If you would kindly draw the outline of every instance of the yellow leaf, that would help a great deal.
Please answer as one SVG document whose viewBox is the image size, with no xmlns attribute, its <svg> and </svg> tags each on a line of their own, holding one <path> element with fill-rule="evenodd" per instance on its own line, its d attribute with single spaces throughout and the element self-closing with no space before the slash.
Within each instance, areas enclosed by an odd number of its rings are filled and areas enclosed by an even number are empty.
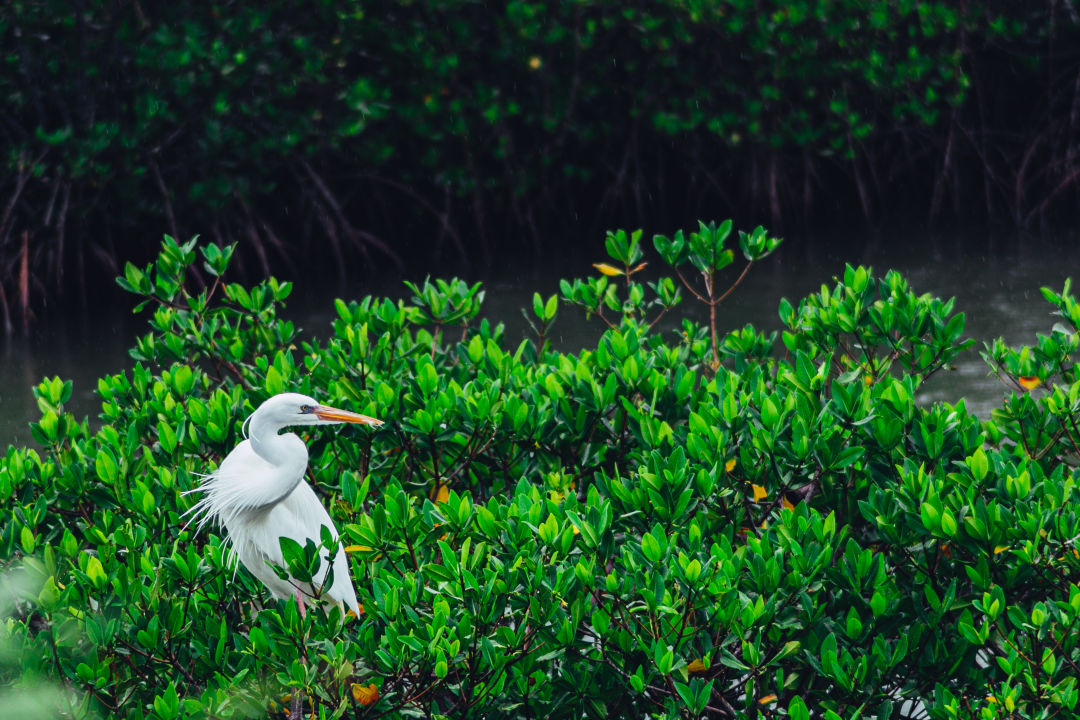
<svg viewBox="0 0 1080 720">
<path fill-rule="evenodd" d="M 874 380 L 871 374 L 865 374 L 867 375 L 864 375 L 864 384 L 867 386 L 873 385 Z"/>
<path fill-rule="evenodd" d="M 352 617 L 357 618 L 358 616 L 352 609 L 348 609 L 345 614 Z M 358 603 L 359 611 L 362 615 L 365 611 L 362 605 Z"/>
<path fill-rule="evenodd" d="M 537 56 L 530 56 L 528 63 L 530 69 L 536 70 L 540 68 L 542 64 L 541 59 Z"/>
<path fill-rule="evenodd" d="M 351 684 L 351 691 L 355 701 L 364 706 L 369 706 L 375 703 L 379 698 L 379 693 L 378 689 L 374 683 L 364 686 L 357 683 Z"/>
<path fill-rule="evenodd" d="M 605 263 L 594 263 L 593 267 L 600 271 L 603 275 L 610 276 L 615 276 L 622 275 L 624 272 L 615 267 Z"/>
<path fill-rule="evenodd" d="M 1041 380 L 1035 376 L 1024 376 L 1018 378 L 1018 382 L 1025 390 L 1030 391 L 1041 385 Z"/>
<path fill-rule="evenodd" d="M 782 500 L 782 508 L 789 510 L 794 510 L 794 506 L 785 496 Z"/>
<path fill-rule="evenodd" d="M 752 488 L 753 492 L 754 502 L 760 502 L 767 497 L 768 494 L 766 490 L 763 486 L 752 484 Z"/>
<path fill-rule="evenodd" d="M 349 553 L 370 552 L 374 549 L 365 545 L 349 545 L 344 548 L 345 552 Z M 377 561 L 383 558 L 383 554 L 381 552 L 366 559 L 370 561 Z"/>
<path fill-rule="evenodd" d="M 629 273 L 632 274 L 639 272 L 647 266 L 647 262 L 643 262 L 631 269 L 630 269 Z"/>
<path fill-rule="evenodd" d="M 758 700 L 759 704 L 763 705 L 773 703 L 777 701 L 777 695 L 773 694 L 769 694 Z"/>
<path fill-rule="evenodd" d="M 687 667 L 688 672 L 693 673 L 698 673 L 705 672 L 707 669 L 701 659 L 695 659 L 688 664 Z"/>
<path fill-rule="evenodd" d="M 1009 545 L 999 545 L 994 547 L 994 555 L 999 554 L 1009 549 Z"/>
<path fill-rule="evenodd" d="M 449 492 L 448 485 L 444 484 L 440 484 L 437 488 L 434 497 L 436 504 L 448 502 Z"/>
<path fill-rule="evenodd" d="M 737 458 L 732 458 L 725 463 L 725 471 L 729 473 L 736 467 L 737 463 Z"/>
</svg>

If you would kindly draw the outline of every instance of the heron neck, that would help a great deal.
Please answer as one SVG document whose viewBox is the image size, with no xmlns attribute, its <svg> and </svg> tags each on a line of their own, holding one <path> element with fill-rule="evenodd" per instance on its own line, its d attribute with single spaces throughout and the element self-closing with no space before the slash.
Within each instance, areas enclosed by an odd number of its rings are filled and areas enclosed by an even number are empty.
<svg viewBox="0 0 1080 720">
<path fill-rule="evenodd" d="M 259 496 L 253 505 L 261 507 L 273 505 L 287 497 L 302 480 L 308 460 L 308 454 L 306 446 L 298 436 L 292 433 L 279 434 L 282 426 L 272 423 L 268 423 L 255 416 L 249 426 L 249 438 L 252 448 L 258 456 L 274 467 L 276 472 L 272 481 L 263 483 L 257 492 Z"/>
<path fill-rule="evenodd" d="M 297 437 L 291 433 L 284 435 L 279 434 L 283 426 L 267 421 L 256 414 L 251 420 L 249 427 L 249 439 L 256 454 L 269 463 L 276 466 L 287 465 L 289 461 L 294 459 L 295 450 L 292 443 L 287 440 L 287 436 Z"/>
</svg>

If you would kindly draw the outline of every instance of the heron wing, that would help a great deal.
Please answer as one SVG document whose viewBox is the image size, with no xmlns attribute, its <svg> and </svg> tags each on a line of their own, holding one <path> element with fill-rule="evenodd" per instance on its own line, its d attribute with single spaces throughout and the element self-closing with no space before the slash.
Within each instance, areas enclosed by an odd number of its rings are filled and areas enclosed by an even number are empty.
<svg viewBox="0 0 1080 720">
<path fill-rule="evenodd" d="M 283 583 L 265 563 L 284 565 L 279 539 L 285 536 L 304 546 L 309 539 L 317 545 L 321 542 L 321 527 L 327 527 L 334 538 L 338 539 L 338 530 L 309 483 L 302 481 L 285 499 L 267 511 L 256 521 L 250 523 L 243 534 L 251 550 L 247 553 L 260 561 L 262 573 L 271 575 L 278 584 Z M 333 569 L 333 582 L 331 586 L 321 588 L 322 594 L 334 601 L 343 603 L 359 615 L 359 608 L 349 570 L 348 559 L 340 544 L 334 552 L 330 565 Z M 323 563 L 315 577 L 317 587 L 326 574 L 329 552 L 324 549 L 320 552 Z M 253 573 L 277 593 L 275 586 L 256 571 L 246 560 L 237 546 L 237 553 Z M 293 583 L 283 593 L 287 596 L 295 585 L 309 594 L 313 593 L 310 586 Z"/>
<path fill-rule="evenodd" d="M 249 440 L 244 440 L 233 449 L 215 470 L 204 476 L 199 486 L 185 493 L 201 493 L 200 499 L 185 514 L 190 516 L 189 522 L 194 522 L 198 530 L 211 521 L 229 527 L 258 503 L 257 490 L 261 487 L 276 481 L 282 473 L 282 469 L 270 463 L 256 453 Z M 293 483 L 302 477 L 302 472 L 293 479 Z M 287 482 L 289 478 L 281 478 Z"/>
</svg>

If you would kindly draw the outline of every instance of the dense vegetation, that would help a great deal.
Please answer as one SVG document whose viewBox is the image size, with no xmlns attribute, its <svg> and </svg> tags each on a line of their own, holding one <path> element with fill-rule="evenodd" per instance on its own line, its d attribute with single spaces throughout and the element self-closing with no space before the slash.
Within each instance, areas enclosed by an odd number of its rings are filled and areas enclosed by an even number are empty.
<svg viewBox="0 0 1080 720">
<path fill-rule="evenodd" d="M 835 284 L 796 303 L 780 301 L 781 334 L 671 322 L 683 297 L 715 305 L 736 279 L 730 222 L 653 238 L 654 250 L 677 278 L 639 284 L 640 233 L 611 232 L 602 276 L 563 282 L 559 295 L 537 296 L 529 312 L 537 337 L 519 340 L 481 318 L 483 289 L 454 280 L 415 285 L 411 299 L 339 301 L 332 338 L 302 341 L 278 313 L 292 286 L 272 280 L 248 288 L 222 280 L 233 249 L 167 240 L 151 267 L 128 266 L 120 282 L 152 310 L 151 331 L 137 342 L 134 370 L 100 379 L 101 429 L 63 411 L 71 384 L 47 379 L 36 390 L 43 416 L 31 429 L 41 448 L 8 448 L 0 472 L 5 613 L 0 641 L 0 697 L 65 717 L 243 717 L 303 707 L 314 717 L 524 717 L 955 718 L 1074 717 L 1078 706 L 1080 588 L 1078 446 L 1080 307 L 1069 290 L 1043 293 L 1062 318 L 1033 348 L 987 347 L 987 360 L 1017 391 L 987 423 L 969 415 L 963 402 L 916 405 L 920 385 L 970 345 L 952 302 L 915 293 L 900 275 L 849 266 Z M 342 529 L 364 611 L 358 619 L 311 611 L 302 619 L 291 602 L 272 602 L 246 571 L 232 572 L 222 538 L 185 529 L 181 514 L 193 501 L 182 494 L 240 438 L 242 418 L 265 397 L 285 389 L 304 391 L 389 421 L 380 432 L 310 431 L 311 479 Z M 595 348 L 557 353 L 547 339 L 560 314 L 584 310 L 608 326 Z M 738 237 L 746 262 L 765 256 L 778 242 L 760 229 Z M 195 265 L 213 282 L 201 291 L 192 280 Z M 305 573 L 303 553 L 292 553 L 291 572 Z"/>
<path fill-rule="evenodd" d="M 340 272 L 359 257 L 388 266 L 410 257 L 487 259 L 508 253 L 550 252 L 561 238 L 577 239 L 618 224 L 678 225 L 719 208 L 789 224 L 861 212 L 873 222 L 944 217 L 990 217 L 1021 222 L 1076 216 L 1080 176 L 1080 20 L 1075 2 L 915 2 L 911 0 L 672 0 L 644 3 L 443 0 L 343 2 L 79 3 L 19 0 L 0 4 L 0 148 L 0 324 L 26 322 L 37 295 L 76 292 L 88 276 L 113 277 L 122 259 L 152 255 L 138 240 L 167 222 L 174 238 L 200 232 L 221 245 L 240 242 L 237 260 L 261 272 L 312 257 L 332 258 Z"/>
</svg>

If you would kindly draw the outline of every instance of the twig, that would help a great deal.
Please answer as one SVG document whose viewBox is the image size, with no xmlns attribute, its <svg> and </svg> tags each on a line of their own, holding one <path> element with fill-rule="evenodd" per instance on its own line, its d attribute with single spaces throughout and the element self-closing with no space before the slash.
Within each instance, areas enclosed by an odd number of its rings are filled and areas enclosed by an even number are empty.
<svg viewBox="0 0 1080 720">
<path fill-rule="evenodd" d="M 335 215 L 340 226 L 344 229 L 362 250 L 365 244 L 355 241 L 361 239 L 366 241 L 378 249 L 393 261 L 399 270 L 404 270 L 404 264 L 400 256 L 382 240 L 369 233 L 359 233 L 348 221 L 339 203 L 322 178 L 306 160 L 300 163 L 301 167 L 306 171 L 313 184 Z"/>
<path fill-rule="evenodd" d="M 23 230 L 22 236 L 21 256 L 19 266 L 19 274 L 18 278 L 19 292 L 19 296 L 22 314 L 22 324 L 24 334 L 29 334 L 30 315 L 29 278 L 29 251 L 28 247 L 29 235 L 29 230 Z"/>
<path fill-rule="evenodd" d="M 1077 167 L 1062 179 L 1056 187 L 1045 197 L 1043 201 L 1024 218 L 1024 222 L 1027 223 L 1031 221 L 1034 215 L 1038 214 L 1041 215 L 1045 213 L 1052 200 L 1080 177 L 1080 167 Z"/>
<path fill-rule="evenodd" d="M 10 335 L 13 330 L 6 293 L 1 282 L 0 284 L 0 312 L 2 312 L 3 324 L 5 334 Z"/>
<path fill-rule="evenodd" d="M 70 182 L 64 184 L 63 197 L 56 228 L 57 236 L 57 246 L 55 266 L 55 285 L 59 293 L 63 296 L 63 260 L 65 240 L 66 220 L 68 214 L 71 188 Z"/>
<path fill-rule="evenodd" d="M 171 235 L 179 242 L 180 238 L 178 227 L 175 216 L 169 196 L 169 192 L 156 161 L 152 155 L 149 159 L 149 165 L 156 184 L 163 200 L 165 212 Z"/>
<path fill-rule="evenodd" d="M 444 233 L 450 236 L 461 258 L 466 260 L 467 254 L 461 236 L 449 221 L 450 207 L 450 191 L 447 185 L 444 190 L 444 207 L 441 211 L 411 187 L 398 181 L 373 174 L 366 174 L 361 177 L 397 190 L 407 195 L 438 218 L 441 226 L 440 234 Z"/>
<path fill-rule="evenodd" d="M 269 277 L 271 273 L 268 258 L 263 244 L 256 227 L 254 219 L 249 206 L 242 196 L 237 191 L 234 196 L 240 204 L 247 220 L 246 227 L 247 234 L 258 257 L 265 277 Z"/>
<path fill-rule="evenodd" d="M 9 222 L 14 209 L 26 185 L 32 174 L 32 167 L 43 159 L 45 154 L 43 153 L 34 162 L 27 164 L 20 162 L 18 166 L 19 170 L 16 181 L 16 186 L 0 220 L 0 245 L 3 245 L 7 232 Z"/>
</svg>

